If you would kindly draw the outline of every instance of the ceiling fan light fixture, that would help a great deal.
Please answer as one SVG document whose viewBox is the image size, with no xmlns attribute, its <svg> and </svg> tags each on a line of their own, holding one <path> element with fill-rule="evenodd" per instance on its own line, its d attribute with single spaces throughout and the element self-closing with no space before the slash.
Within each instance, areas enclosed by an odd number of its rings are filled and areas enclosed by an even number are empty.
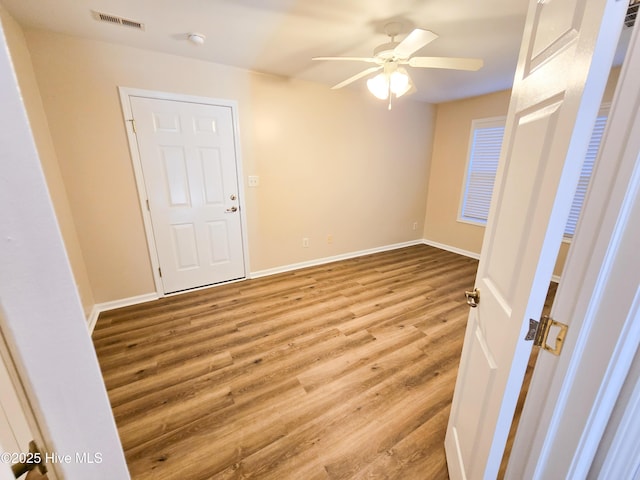
<svg viewBox="0 0 640 480">
<path fill-rule="evenodd" d="M 404 68 L 399 68 L 390 75 L 390 88 L 397 98 L 405 94 L 410 90 L 411 86 L 411 80 L 408 74 Z"/>
<path fill-rule="evenodd" d="M 390 72 L 383 72 L 368 80 L 367 81 L 367 87 L 374 96 L 382 100 L 386 100 L 389 96 L 389 92 L 395 95 L 396 98 L 400 97 L 408 92 L 411 87 L 411 81 L 409 75 L 403 67 Z"/>
<path fill-rule="evenodd" d="M 384 100 L 388 98 L 389 91 L 389 87 L 388 76 L 384 73 L 380 73 L 374 77 L 367 80 L 367 87 L 370 92 L 376 97 L 381 100 Z"/>
</svg>

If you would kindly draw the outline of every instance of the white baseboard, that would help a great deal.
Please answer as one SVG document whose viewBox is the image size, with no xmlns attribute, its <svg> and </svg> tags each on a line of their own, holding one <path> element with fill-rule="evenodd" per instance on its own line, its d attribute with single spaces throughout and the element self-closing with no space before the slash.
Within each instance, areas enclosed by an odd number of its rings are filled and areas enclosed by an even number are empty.
<svg viewBox="0 0 640 480">
<path fill-rule="evenodd" d="M 480 254 L 448 245 L 426 239 L 423 239 L 423 243 L 430 246 L 465 256 L 479 260 Z"/>
<path fill-rule="evenodd" d="M 423 240 L 415 240 L 406 242 L 333 256 L 274 268 L 251 272 L 249 278 L 257 278 L 309 267 L 357 257 L 406 247 L 421 244 Z M 100 313 L 106 311 L 147 302 L 161 298 L 156 292 L 94 305 L 87 321 L 89 333 L 92 334 L 98 319 Z"/>
<path fill-rule="evenodd" d="M 426 239 L 422 239 L 379 247 L 302 262 L 251 272 L 249 278 L 256 278 L 283 273 L 300 269 L 358 257 L 371 254 L 384 252 L 416 245 L 423 244 L 472 258 L 476 259 L 480 259 L 480 254 Z M 89 333 L 92 334 L 100 313 L 106 311 L 147 302 L 161 298 L 156 292 L 94 305 L 87 321 Z M 561 277 L 554 275 L 552 281 L 559 283 Z"/>
<path fill-rule="evenodd" d="M 153 293 L 145 294 L 109 302 L 101 303 L 94 305 L 87 321 L 89 333 L 92 334 L 100 313 L 106 311 L 156 300 L 156 299 L 160 298 L 157 293 Z"/>
<path fill-rule="evenodd" d="M 481 254 L 461 249 L 430 240 L 424 239 L 423 242 L 424 244 L 445 250 L 479 260 Z M 560 283 L 561 276 L 557 275 L 552 275 L 551 281 L 556 283 Z"/>
<path fill-rule="evenodd" d="M 422 244 L 422 240 L 411 241 L 400 243 L 369 249 L 328 257 L 321 258 L 303 262 L 251 272 L 250 278 L 257 278 L 296 270 L 309 267 L 321 265 L 337 261 L 349 259 L 371 254 L 389 251 L 410 246 Z"/>
<path fill-rule="evenodd" d="M 98 319 L 100 312 L 100 311 L 97 306 L 98 305 L 94 305 L 91 311 L 87 320 L 87 326 L 90 335 L 92 334 Z"/>
</svg>

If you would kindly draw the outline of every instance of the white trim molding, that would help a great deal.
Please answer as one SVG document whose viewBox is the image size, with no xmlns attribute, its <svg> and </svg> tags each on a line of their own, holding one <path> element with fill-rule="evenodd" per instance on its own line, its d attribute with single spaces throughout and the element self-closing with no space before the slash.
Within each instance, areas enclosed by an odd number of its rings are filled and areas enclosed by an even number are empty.
<svg viewBox="0 0 640 480">
<path fill-rule="evenodd" d="M 320 258 L 298 263 L 256 271 L 251 273 L 250 278 L 257 278 L 297 270 L 304 268 L 321 265 L 337 261 L 349 259 L 371 254 L 383 252 L 416 245 L 422 244 L 423 240 L 415 240 L 406 242 L 379 247 L 327 257 Z"/>
<path fill-rule="evenodd" d="M 119 308 L 140 304 L 159 299 L 160 297 L 156 292 L 150 293 L 127 298 L 96 304 L 94 305 L 87 321 L 89 333 L 92 334 L 99 316 L 103 312 Z"/>
<path fill-rule="evenodd" d="M 480 259 L 480 253 L 473 252 L 456 247 L 444 244 L 431 240 L 427 239 L 423 239 L 422 243 L 426 245 L 430 246 L 458 254 L 478 260 Z"/>
<path fill-rule="evenodd" d="M 251 273 L 248 278 L 257 278 L 287 272 L 304 268 L 362 256 L 370 254 L 383 252 L 424 243 L 421 239 L 354 252 L 328 257 L 257 271 Z M 89 333 L 92 334 L 98 319 L 100 313 L 119 308 L 140 304 L 159 299 L 163 296 L 155 292 L 137 296 L 98 304 L 94 305 L 87 321 Z M 213 288 L 217 286 L 227 284 L 232 282 L 224 282 L 218 284 L 210 285 L 201 288 Z M 178 292 L 171 295 L 177 295 L 199 289 L 191 289 L 183 292 Z"/>
<path fill-rule="evenodd" d="M 432 240 L 424 239 L 423 242 L 426 245 L 433 246 L 433 247 L 448 251 L 479 260 L 480 254 L 448 245 L 433 241 Z M 555 283 L 560 283 L 561 276 L 557 275 L 552 275 L 551 281 Z"/>
<path fill-rule="evenodd" d="M 411 246 L 423 244 L 475 259 L 479 259 L 479 254 L 436 242 L 424 239 L 409 241 L 327 257 L 320 258 L 302 262 L 251 272 L 247 278 L 254 279 L 297 270 L 309 267 L 316 266 L 382 252 L 394 250 Z M 89 332 L 92 334 L 100 313 L 106 311 L 147 302 L 161 298 L 163 296 L 155 292 L 137 296 L 94 305 L 87 321 Z M 220 285 L 224 285 L 231 282 L 224 282 L 218 284 L 210 285 L 201 288 L 213 288 Z M 171 295 L 177 295 L 198 289 L 192 289 L 184 292 L 178 292 Z"/>
<path fill-rule="evenodd" d="M 636 381 L 636 385 L 628 402 L 623 417 L 620 422 L 609 451 L 608 451 L 598 478 L 623 479 L 632 479 L 640 470 L 640 442 L 637 441 L 640 436 L 640 422 L 636 420 L 640 417 L 640 381 Z"/>
</svg>

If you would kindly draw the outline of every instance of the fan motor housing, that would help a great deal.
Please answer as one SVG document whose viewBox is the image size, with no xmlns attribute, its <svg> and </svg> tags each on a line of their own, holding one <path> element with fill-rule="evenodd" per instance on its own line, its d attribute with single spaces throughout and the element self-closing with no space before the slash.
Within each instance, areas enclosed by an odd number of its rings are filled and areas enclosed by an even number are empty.
<svg viewBox="0 0 640 480">
<path fill-rule="evenodd" d="M 386 60 L 390 59 L 394 57 L 394 51 L 395 47 L 400 43 L 398 42 L 389 42 L 379 46 L 374 49 L 374 56 L 382 59 Z"/>
</svg>

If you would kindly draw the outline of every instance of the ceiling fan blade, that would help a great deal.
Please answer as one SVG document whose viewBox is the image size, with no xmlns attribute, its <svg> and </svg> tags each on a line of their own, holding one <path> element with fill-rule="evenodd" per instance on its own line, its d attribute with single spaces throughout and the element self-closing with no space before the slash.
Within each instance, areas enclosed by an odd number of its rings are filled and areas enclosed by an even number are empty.
<svg viewBox="0 0 640 480">
<path fill-rule="evenodd" d="M 351 83 L 372 73 L 382 69 L 382 66 L 375 66 L 377 67 L 372 67 L 365 70 L 347 79 L 332 87 L 332 89 L 338 89 L 343 87 Z"/>
<path fill-rule="evenodd" d="M 437 38 L 438 38 L 438 35 L 428 30 L 418 29 L 414 29 L 406 38 L 395 47 L 394 51 L 394 55 L 399 58 L 409 58 L 412 54 Z"/>
<path fill-rule="evenodd" d="M 377 63 L 377 59 L 372 57 L 313 57 L 312 60 L 327 60 L 331 61 L 335 60 L 344 61 L 361 61 L 371 63 Z"/>
<path fill-rule="evenodd" d="M 425 68 L 434 68 L 477 71 L 483 66 L 483 60 L 475 58 L 435 57 L 413 57 L 408 60 L 408 64 L 412 67 Z"/>
</svg>

